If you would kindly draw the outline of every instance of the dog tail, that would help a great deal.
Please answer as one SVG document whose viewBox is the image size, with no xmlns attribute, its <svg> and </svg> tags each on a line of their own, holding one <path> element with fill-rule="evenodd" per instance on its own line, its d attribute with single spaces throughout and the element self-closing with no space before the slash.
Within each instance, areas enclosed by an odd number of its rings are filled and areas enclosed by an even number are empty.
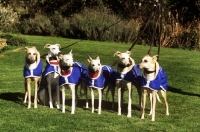
<svg viewBox="0 0 200 132">
<path fill-rule="evenodd" d="M 159 96 L 157 92 L 156 93 L 156 97 L 159 103 L 162 103 L 162 101 L 161 101 Z"/>
</svg>

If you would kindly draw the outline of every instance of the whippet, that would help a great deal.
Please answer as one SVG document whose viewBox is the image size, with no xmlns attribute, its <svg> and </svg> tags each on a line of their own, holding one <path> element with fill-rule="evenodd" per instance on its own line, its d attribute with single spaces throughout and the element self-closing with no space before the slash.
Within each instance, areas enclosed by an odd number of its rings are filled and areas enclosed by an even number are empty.
<svg viewBox="0 0 200 132">
<path fill-rule="evenodd" d="M 143 76 L 142 76 L 140 81 L 142 88 L 142 96 L 143 96 L 142 100 L 143 100 L 141 104 L 142 104 L 142 109 L 141 107 L 142 112 L 141 119 L 144 119 L 145 110 L 146 98 L 147 93 L 151 94 L 150 95 L 150 100 L 151 106 L 150 115 L 152 115 L 151 121 L 155 121 L 155 113 L 156 101 L 156 97 L 158 97 L 157 92 L 160 91 L 164 99 L 166 107 L 166 115 L 169 115 L 168 105 L 166 93 L 168 86 L 167 77 L 165 72 L 162 67 L 160 67 L 158 62 L 157 61 L 157 56 L 150 57 L 148 54 L 144 56 L 141 62 L 138 66 L 141 69 L 143 69 Z"/>
<path fill-rule="evenodd" d="M 115 63 L 117 64 L 116 84 L 116 86 L 118 89 L 118 115 L 121 115 L 121 108 L 123 97 L 123 92 L 126 90 L 124 89 L 128 89 L 128 112 L 127 117 L 131 117 L 131 113 L 132 97 L 132 86 L 133 84 L 136 88 L 139 96 L 139 104 L 140 106 L 141 93 L 141 89 L 138 80 L 140 76 L 140 70 L 137 66 L 132 58 L 130 57 L 131 53 L 130 51 L 129 51 L 122 53 L 118 51 L 113 55 L 118 57 L 118 59 Z"/>
<path fill-rule="evenodd" d="M 65 88 L 69 88 L 71 90 L 72 94 L 72 103 L 71 114 L 74 114 L 75 112 L 75 105 L 77 104 L 78 96 L 77 92 L 78 88 L 78 85 L 81 84 L 82 89 L 85 90 L 86 90 L 87 86 L 86 78 L 87 74 L 87 69 L 84 65 L 79 62 L 75 62 L 73 61 L 73 57 L 72 50 L 67 54 L 63 55 L 59 55 L 60 61 L 61 74 L 59 80 L 59 84 L 62 90 L 62 113 L 65 113 Z"/>
<path fill-rule="evenodd" d="M 40 54 L 37 50 L 36 47 L 29 47 L 31 48 L 25 47 L 24 50 L 25 48 L 26 55 L 25 60 L 25 64 L 23 72 L 25 80 L 24 84 L 25 86 L 25 94 L 24 103 L 26 103 L 27 99 L 27 95 L 28 97 L 28 108 L 31 108 L 31 81 L 34 81 L 34 108 L 37 108 L 37 93 L 39 82 L 40 77 L 42 73 L 42 61 L 40 59 Z"/>
<path fill-rule="evenodd" d="M 58 56 L 60 52 L 60 48 L 61 48 L 60 44 L 47 44 L 43 47 L 49 49 L 48 54 L 46 57 L 46 65 L 45 69 L 42 74 L 42 80 L 39 91 L 38 92 L 39 101 L 44 105 L 48 105 L 46 103 L 47 101 L 51 109 L 52 107 L 53 109 L 53 102 L 57 105 L 57 109 L 60 109 L 60 97 L 59 80 L 59 76 L 60 72 L 59 65 L 59 60 Z M 47 94 L 48 92 L 48 96 Z"/>
<path fill-rule="evenodd" d="M 88 87 L 90 88 L 91 92 L 91 99 L 92 109 L 92 113 L 94 113 L 94 89 L 96 89 L 98 90 L 99 100 L 98 110 L 98 114 L 101 114 L 101 110 L 102 96 L 102 90 L 108 86 L 108 89 L 111 90 L 112 98 L 112 109 L 114 106 L 114 98 L 115 80 L 115 73 L 114 69 L 109 66 L 101 65 L 99 56 L 96 57 L 96 59 L 92 59 L 89 55 L 88 57 L 88 61 L 89 63 L 87 73 L 88 71 L 88 77 L 87 82 L 88 80 Z"/>
</svg>

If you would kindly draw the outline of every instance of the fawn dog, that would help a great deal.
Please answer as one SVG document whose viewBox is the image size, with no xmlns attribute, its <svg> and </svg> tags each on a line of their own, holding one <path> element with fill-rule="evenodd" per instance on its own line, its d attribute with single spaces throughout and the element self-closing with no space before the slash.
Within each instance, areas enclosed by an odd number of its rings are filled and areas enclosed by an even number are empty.
<svg viewBox="0 0 200 132">
<path fill-rule="evenodd" d="M 115 73 L 114 69 L 109 66 L 101 65 L 100 59 L 98 55 L 96 58 L 97 59 L 93 59 L 89 56 L 88 55 L 88 60 L 89 64 L 87 70 L 88 76 L 87 81 L 89 89 L 90 87 L 91 93 L 91 99 L 92 109 L 92 113 L 94 113 L 94 89 L 96 89 L 98 90 L 99 100 L 98 110 L 98 114 L 101 114 L 101 110 L 102 96 L 103 91 L 108 85 L 108 90 L 111 90 L 112 98 L 112 107 L 114 107 L 114 98 L 115 80 Z M 86 97 L 87 100 L 87 95 Z M 85 93 L 87 94 L 87 92 Z"/>
<path fill-rule="evenodd" d="M 42 73 L 42 61 L 40 59 L 40 54 L 37 50 L 36 47 L 24 47 L 26 54 L 25 60 L 25 64 L 23 72 L 25 80 L 25 84 L 24 82 L 25 88 L 25 94 L 24 103 L 26 103 L 27 99 L 27 95 L 28 97 L 28 108 L 31 108 L 31 81 L 34 81 L 34 108 L 37 108 L 37 93 L 39 82 L 40 77 Z"/>
<path fill-rule="evenodd" d="M 121 107 L 123 98 L 123 94 L 126 88 L 127 90 L 128 88 L 128 112 L 127 117 L 131 117 L 131 113 L 132 97 L 132 86 L 133 84 L 136 88 L 139 96 L 139 106 L 141 102 L 140 100 L 141 98 L 141 89 L 139 84 L 138 79 L 140 75 L 140 70 L 137 66 L 132 58 L 130 57 L 131 53 L 130 51 L 125 51 L 127 52 L 122 53 L 118 51 L 113 55 L 118 57 L 118 60 L 114 63 L 117 64 L 116 84 L 116 86 L 118 89 L 118 115 L 121 115 Z"/>
<path fill-rule="evenodd" d="M 46 103 L 47 101 L 51 109 L 52 107 L 53 109 L 53 101 L 57 108 L 58 109 L 60 109 L 60 97 L 59 80 L 60 69 L 59 66 L 59 60 L 58 56 L 60 53 L 60 48 L 61 48 L 60 44 L 47 44 L 43 47 L 49 49 L 48 54 L 46 57 L 46 65 L 45 69 L 42 74 L 42 79 L 39 91 L 38 92 L 38 97 L 41 104 L 46 105 L 47 105 Z"/>
<path fill-rule="evenodd" d="M 142 88 L 142 100 L 143 100 L 141 104 L 142 104 L 142 109 L 141 107 L 142 112 L 141 119 L 144 119 L 145 110 L 146 98 L 147 93 L 151 94 L 150 95 L 150 99 L 151 107 L 150 113 L 152 116 L 151 120 L 154 121 L 155 121 L 155 116 L 156 98 L 156 97 L 158 97 L 157 91 L 161 91 L 162 96 L 164 99 L 166 107 L 166 115 L 169 115 L 168 104 L 167 100 L 166 91 L 168 86 L 167 81 L 167 77 L 165 72 L 162 67 L 160 67 L 158 62 L 157 61 L 157 57 L 156 55 L 152 57 L 147 54 L 147 55 L 144 56 L 140 64 L 138 64 L 139 69 L 143 69 L 143 75 L 140 80 Z"/>
<path fill-rule="evenodd" d="M 81 88 L 84 90 L 88 89 L 87 88 L 87 84 L 86 79 L 85 81 L 87 75 L 87 71 L 86 67 L 82 64 L 78 62 L 74 62 L 73 59 L 72 49 L 69 53 L 64 55 L 60 54 L 59 56 L 60 62 L 61 74 L 59 80 L 59 84 L 62 90 L 62 113 L 65 113 L 65 88 L 69 88 L 71 90 L 72 94 L 72 101 L 71 114 L 74 114 L 75 112 L 75 107 L 77 103 L 78 99 L 78 95 L 77 92 L 79 84 L 81 84 Z"/>
</svg>

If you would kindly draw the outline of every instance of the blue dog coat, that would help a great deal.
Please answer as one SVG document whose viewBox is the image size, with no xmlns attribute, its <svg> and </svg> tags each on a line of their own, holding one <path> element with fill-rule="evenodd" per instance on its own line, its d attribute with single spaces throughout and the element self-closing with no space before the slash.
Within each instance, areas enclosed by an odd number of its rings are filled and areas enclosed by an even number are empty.
<svg viewBox="0 0 200 132">
<path fill-rule="evenodd" d="M 61 74 L 59 78 L 59 85 L 62 86 L 66 84 L 77 84 L 79 83 L 81 79 L 85 79 L 87 75 L 87 71 L 86 67 L 82 64 L 78 62 L 74 62 L 74 65 L 72 67 L 67 70 L 62 69 L 62 66 L 61 69 Z"/>
<path fill-rule="evenodd" d="M 95 75 L 95 72 L 93 75 L 89 71 L 88 69 L 88 78 L 87 76 L 88 86 L 91 87 L 96 88 L 103 89 L 105 85 L 110 84 L 114 86 L 115 86 L 115 79 L 114 81 L 115 72 L 113 68 L 109 66 L 104 66 L 106 65 L 102 66 L 102 72 Z"/>
<path fill-rule="evenodd" d="M 29 67 L 25 66 L 24 65 L 23 74 L 25 78 L 34 77 L 40 78 L 40 77 L 42 73 L 42 62 L 40 59 L 40 61 L 35 69 L 29 69 Z"/>
<path fill-rule="evenodd" d="M 159 66 L 159 70 L 155 78 L 156 79 L 150 80 L 147 79 L 147 77 L 146 79 L 144 75 L 142 76 L 140 82 L 141 80 L 141 85 L 142 87 L 146 87 L 156 91 L 160 90 L 161 87 L 165 92 L 168 88 L 168 86 L 167 77 L 165 71 L 160 67 Z"/>
<path fill-rule="evenodd" d="M 59 75 L 58 66 L 58 61 L 57 60 L 55 61 L 56 60 L 50 61 L 48 62 L 46 59 L 46 66 L 44 71 L 43 72 L 42 76 L 44 77 L 50 73 L 55 72 L 57 72 Z"/>
<path fill-rule="evenodd" d="M 140 70 L 137 66 L 136 63 L 131 70 L 125 74 L 124 74 L 117 72 L 116 76 L 116 80 L 120 80 L 118 81 L 123 80 L 129 82 L 139 81 L 138 80 L 138 79 L 140 76 L 141 75 Z"/>
</svg>

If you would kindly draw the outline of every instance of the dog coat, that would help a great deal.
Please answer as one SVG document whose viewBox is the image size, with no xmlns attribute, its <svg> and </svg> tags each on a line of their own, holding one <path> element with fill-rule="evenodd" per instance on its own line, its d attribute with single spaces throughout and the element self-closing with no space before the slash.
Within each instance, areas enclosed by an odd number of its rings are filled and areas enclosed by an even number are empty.
<svg viewBox="0 0 200 132">
<path fill-rule="evenodd" d="M 46 66 L 44 72 L 43 70 L 43 75 L 42 76 L 44 77 L 50 73 L 55 72 L 57 72 L 59 75 L 58 66 L 58 61 L 57 60 L 53 60 L 47 61 L 46 59 Z"/>
<path fill-rule="evenodd" d="M 116 76 L 116 80 L 120 80 L 118 81 L 123 80 L 129 82 L 131 82 L 138 81 L 138 77 L 141 75 L 140 70 L 137 66 L 136 63 L 131 70 L 125 74 L 124 74 L 117 72 Z"/>
<path fill-rule="evenodd" d="M 156 91 L 160 90 L 161 87 L 165 92 L 168 88 L 168 86 L 167 77 L 165 71 L 160 67 L 159 66 L 159 70 L 155 78 L 156 79 L 150 80 L 149 80 L 143 75 L 141 78 L 141 85 L 142 87 L 146 87 Z"/>
<path fill-rule="evenodd" d="M 103 89 L 105 85 L 110 84 L 115 86 L 115 81 L 114 79 L 115 73 L 114 69 L 109 66 L 104 66 L 106 65 L 102 66 L 102 72 L 98 74 L 99 73 L 93 73 L 89 72 L 89 69 L 88 72 L 88 76 L 87 78 L 88 86 L 91 87 L 102 89 Z"/>
<path fill-rule="evenodd" d="M 82 64 L 78 62 L 74 62 L 74 65 L 70 68 L 68 70 L 64 70 L 61 65 L 61 74 L 59 78 L 59 85 L 62 86 L 66 84 L 78 84 L 80 81 L 80 79 L 85 79 L 87 75 L 87 71 L 86 67 Z"/>
<path fill-rule="evenodd" d="M 35 69 L 31 69 L 27 66 L 24 66 L 23 73 L 24 77 L 26 78 L 33 77 L 40 78 L 40 77 L 42 73 L 42 62 L 40 59 L 40 61 Z"/>
</svg>

